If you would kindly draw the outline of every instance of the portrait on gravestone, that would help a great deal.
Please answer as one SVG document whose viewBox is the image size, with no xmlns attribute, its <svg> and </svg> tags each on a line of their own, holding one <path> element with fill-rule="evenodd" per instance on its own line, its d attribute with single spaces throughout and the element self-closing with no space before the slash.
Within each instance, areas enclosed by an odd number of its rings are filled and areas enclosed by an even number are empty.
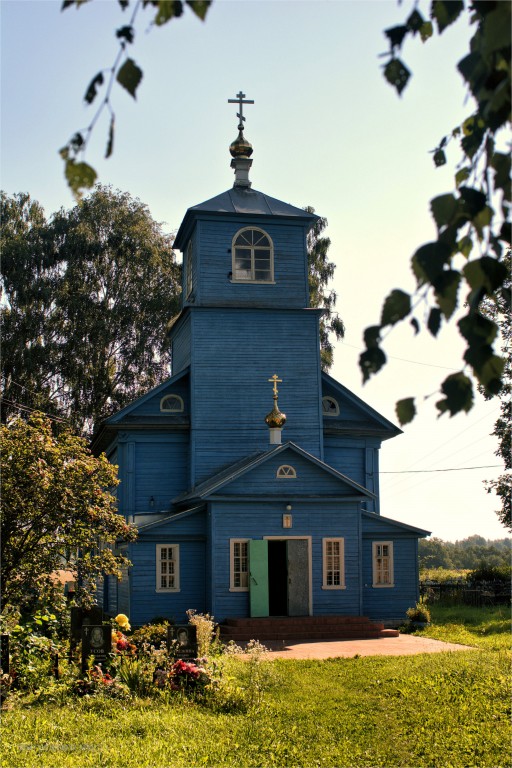
<svg viewBox="0 0 512 768">
<path fill-rule="evenodd" d="M 94 664 L 101 664 L 107 661 L 112 650 L 112 631 L 110 626 L 95 626 L 87 625 L 82 627 L 81 637 L 82 645 L 82 668 L 86 670 L 87 664 L 87 660 L 92 656 L 94 659 Z"/>
<path fill-rule="evenodd" d="M 168 650 L 176 656 L 183 659 L 193 659 L 197 658 L 198 648 L 197 644 L 196 627 L 192 625 L 170 625 L 168 628 Z"/>
</svg>

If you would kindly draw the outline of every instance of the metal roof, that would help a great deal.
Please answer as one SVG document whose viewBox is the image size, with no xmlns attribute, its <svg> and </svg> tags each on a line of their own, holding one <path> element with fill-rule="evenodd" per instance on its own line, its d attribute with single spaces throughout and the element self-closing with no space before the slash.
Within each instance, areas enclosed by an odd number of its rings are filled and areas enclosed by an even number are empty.
<svg viewBox="0 0 512 768">
<path fill-rule="evenodd" d="M 191 216 L 196 213 L 233 214 L 282 217 L 300 219 L 312 225 L 319 217 L 302 209 L 271 197 L 255 189 L 238 187 L 233 187 L 215 197 L 188 209 L 176 237 L 174 245 L 177 249 L 182 250 L 181 245 L 186 244 L 181 242 Z"/>
</svg>

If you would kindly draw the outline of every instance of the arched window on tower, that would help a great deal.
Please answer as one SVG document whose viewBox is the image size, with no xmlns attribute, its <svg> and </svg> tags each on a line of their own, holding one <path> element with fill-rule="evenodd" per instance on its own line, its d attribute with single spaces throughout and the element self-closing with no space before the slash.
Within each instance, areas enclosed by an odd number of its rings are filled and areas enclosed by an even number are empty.
<svg viewBox="0 0 512 768">
<path fill-rule="evenodd" d="M 272 241 L 266 232 L 258 228 L 246 228 L 238 231 L 233 239 L 232 248 L 232 282 L 270 283 L 274 282 L 273 245 Z"/>
<path fill-rule="evenodd" d="M 324 416 L 329 416 L 334 417 L 339 415 L 340 411 L 338 402 L 334 398 L 329 396 L 322 397 L 322 411 Z"/>
</svg>

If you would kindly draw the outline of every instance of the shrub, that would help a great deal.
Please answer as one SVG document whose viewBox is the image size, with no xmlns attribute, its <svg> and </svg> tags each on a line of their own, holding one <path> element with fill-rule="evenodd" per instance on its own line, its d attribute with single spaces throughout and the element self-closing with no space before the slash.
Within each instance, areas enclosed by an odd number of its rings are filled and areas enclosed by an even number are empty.
<svg viewBox="0 0 512 768">
<path fill-rule="evenodd" d="M 429 608 L 424 598 L 420 598 L 414 607 L 407 609 L 406 614 L 412 624 L 425 623 L 429 623 L 431 620 L 431 616 Z"/>
</svg>

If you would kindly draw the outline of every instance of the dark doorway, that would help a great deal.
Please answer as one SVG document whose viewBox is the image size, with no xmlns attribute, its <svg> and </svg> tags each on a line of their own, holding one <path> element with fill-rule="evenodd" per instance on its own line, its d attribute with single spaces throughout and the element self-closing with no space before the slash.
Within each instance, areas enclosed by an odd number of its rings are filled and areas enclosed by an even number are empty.
<svg viewBox="0 0 512 768">
<path fill-rule="evenodd" d="M 288 588 L 287 553 L 287 544 L 286 540 L 268 540 L 268 568 L 269 590 L 269 616 L 286 616 L 288 612 L 287 598 Z"/>
</svg>

